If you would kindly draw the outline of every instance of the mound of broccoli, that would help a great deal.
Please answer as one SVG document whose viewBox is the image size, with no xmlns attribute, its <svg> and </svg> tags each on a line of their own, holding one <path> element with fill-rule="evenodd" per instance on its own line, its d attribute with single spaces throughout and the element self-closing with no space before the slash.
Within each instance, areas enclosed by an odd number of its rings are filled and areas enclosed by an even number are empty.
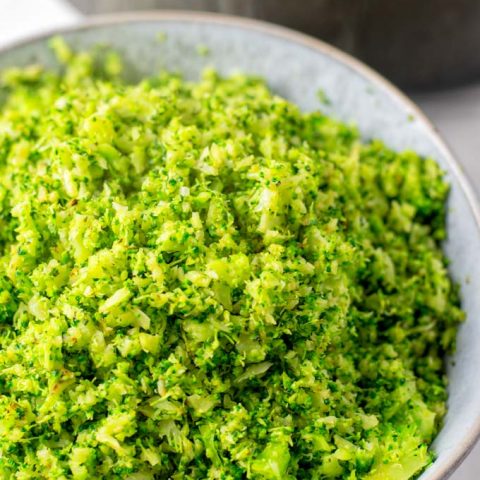
<svg viewBox="0 0 480 480">
<path fill-rule="evenodd" d="M 130 85 L 121 80 L 121 63 L 115 54 L 107 53 L 102 70 L 92 53 L 75 54 L 58 38 L 52 42 L 64 66 L 60 73 L 34 66 L 4 71 L 0 84 L 6 96 L 0 111 L 0 477 L 6 479 L 223 479 L 327 479 L 406 480 L 417 476 L 433 459 L 428 447 L 439 428 L 447 406 L 444 355 L 452 350 L 461 313 L 457 290 L 449 277 L 440 242 L 445 238 L 445 205 L 448 187 L 437 164 L 412 152 L 396 153 L 378 142 L 362 143 L 356 130 L 319 113 L 302 113 L 296 106 L 272 94 L 262 80 L 239 75 L 223 78 L 210 70 L 195 84 L 168 72 Z"/>
</svg>

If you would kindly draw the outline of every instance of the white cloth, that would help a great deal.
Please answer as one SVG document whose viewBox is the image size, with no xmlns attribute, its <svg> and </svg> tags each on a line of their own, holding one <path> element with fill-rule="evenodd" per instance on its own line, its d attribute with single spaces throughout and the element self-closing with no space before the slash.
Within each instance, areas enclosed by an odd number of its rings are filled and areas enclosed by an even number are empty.
<svg viewBox="0 0 480 480">
<path fill-rule="evenodd" d="M 478 158 L 480 150 L 480 97 L 480 85 L 439 94 L 429 94 L 421 95 L 415 98 L 420 105 L 433 120 L 456 152 L 467 173 L 478 192 L 480 192 L 480 162 Z M 62 0 L 0 0 L 0 46 L 19 40 L 29 35 L 43 32 L 53 28 L 71 25 L 81 20 L 81 15 L 72 7 Z M 480 443 L 453 476 L 450 480 L 478 480 L 480 476 Z"/>
<path fill-rule="evenodd" d="M 29 35 L 44 32 L 53 28 L 67 26 L 79 21 L 82 17 L 74 8 L 62 0 L 0 0 L 0 45 L 4 45 L 22 39 Z"/>
</svg>

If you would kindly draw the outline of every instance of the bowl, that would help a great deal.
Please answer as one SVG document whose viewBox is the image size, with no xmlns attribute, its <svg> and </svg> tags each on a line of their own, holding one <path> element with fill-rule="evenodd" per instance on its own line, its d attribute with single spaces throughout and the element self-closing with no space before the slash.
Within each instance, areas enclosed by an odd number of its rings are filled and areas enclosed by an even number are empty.
<svg viewBox="0 0 480 480">
<path fill-rule="evenodd" d="M 445 171 L 451 186 L 447 217 L 448 239 L 443 247 L 450 260 L 450 271 L 453 278 L 460 286 L 463 306 L 468 318 L 459 330 L 457 353 L 448 361 L 449 389 L 448 412 L 442 429 L 433 445 L 438 458 L 422 475 L 420 480 L 446 480 L 473 446 L 480 433 L 480 349 L 477 344 L 480 334 L 480 213 L 474 195 L 458 164 L 434 128 L 414 104 L 380 76 L 353 58 L 318 40 L 284 28 L 257 21 L 212 14 L 170 12 L 166 11 L 112 16 L 95 19 L 85 24 L 58 32 L 78 50 L 102 43 L 109 44 L 124 56 L 131 78 L 152 74 L 162 68 L 179 71 L 188 78 L 197 78 L 204 66 L 213 65 L 224 75 L 237 70 L 264 77 L 275 92 L 297 104 L 306 111 L 320 108 L 343 121 L 356 122 L 364 139 L 378 138 L 396 150 L 412 149 L 437 161 Z M 21 42 L 0 51 L 0 68 L 37 62 L 54 67 L 55 60 L 48 46 L 48 34 Z M 319 89 L 328 100 L 322 104 L 318 96 Z M 159 32 L 165 33 L 165 41 L 159 42 Z"/>
</svg>

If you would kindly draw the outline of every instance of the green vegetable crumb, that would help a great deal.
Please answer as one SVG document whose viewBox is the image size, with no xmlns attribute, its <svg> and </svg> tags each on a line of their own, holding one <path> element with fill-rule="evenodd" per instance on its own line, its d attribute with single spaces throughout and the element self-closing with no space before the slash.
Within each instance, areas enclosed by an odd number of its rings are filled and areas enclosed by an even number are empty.
<svg viewBox="0 0 480 480">
<path fill-rule="evenodd" d="M 199 56 L 205 57 L 209 55 L 210 53 L 210 49 L 207 45 L 203 44 L 200 44 L 196 46 L 196 50 Z"/>
<path fill-rule="evenodd" d="M 321 103 L 328 106 L 329 105 L 331 105 L 331 101 L 326 92 L 321 88 L 317 90 L 317 97 L 320 102 Z"/>
<path fill-rule="evenodd" d="M 52 44 L 63 66 L 59 73 L 36 66 L 4 70 L 0 86 L 6 97 L 0 109 L 0 479 L 186 479 L 259 480 L 326 479 L 407 480 L 418 476 L 433 459 L 429 446 L 440 428 L 446 409 L 445 355 L 453 350 L 457 326 L 463 318 L 457 289 L 451 282 L 440 243 L 445 239 L 445 209 L 448 187 L 437 164 L 412 152 L 396 153 L 377 141 L 363 143 L 356 130 L 318 112 L 306 113 L 271 92 L 263 80 L 240 75 L 223 78 L 209 69 L 197 83 L 167 72 L 129 85 L 122 80 L 119 57 L 111 54 L 102 70 L 92 53 L 76 53 L 59 38 Z"/>
<path fill-rule="evenodd" d="M 162 31 L 158 31 L 160 32 L 157 32 L 155 37 L 156 37 L 157 42 L 162 43 L 163 43 L 167 40 L 167 36 L 166 32 Z"/>
</svg>

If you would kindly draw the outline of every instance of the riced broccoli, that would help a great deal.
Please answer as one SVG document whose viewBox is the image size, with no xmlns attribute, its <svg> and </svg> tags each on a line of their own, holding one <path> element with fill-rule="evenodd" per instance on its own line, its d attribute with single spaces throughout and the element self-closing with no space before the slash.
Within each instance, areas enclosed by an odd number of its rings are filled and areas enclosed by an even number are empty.
<svg viewBox="0 0 480 480">
<path fill-rule="evenodd" d="M 0 108 L 0 479 L 157 479 L 286 480 L 290 479 L 405 480 L 416 477 L 433 459 L 428 447 L 439 429 L 446 410 L 446 381 L 443 357 L 453 349 L 457 326 L 463 317 L 457 291 L 449 277 L 441 243 L 445 236 L 445 203 L 449 189 L 437 164 L 412 152 L 396 153 L 377 141 L 362 143 L 356 130 L 318 112 L 306 113 L 271 92 L 262 80 L 237 74 L 226 79 L 208 70 L 199 82 L 188 82 L 169 72 L 130 85 L 122 81 L 119 56 L 109 52 L 100 63 L 92 53 L 74 53 L 62 40 L 52 41 L 63 66 L 60 74 L 37 66 L 3 71 L 1 84 L 6 100 Z"/>
</svg>

